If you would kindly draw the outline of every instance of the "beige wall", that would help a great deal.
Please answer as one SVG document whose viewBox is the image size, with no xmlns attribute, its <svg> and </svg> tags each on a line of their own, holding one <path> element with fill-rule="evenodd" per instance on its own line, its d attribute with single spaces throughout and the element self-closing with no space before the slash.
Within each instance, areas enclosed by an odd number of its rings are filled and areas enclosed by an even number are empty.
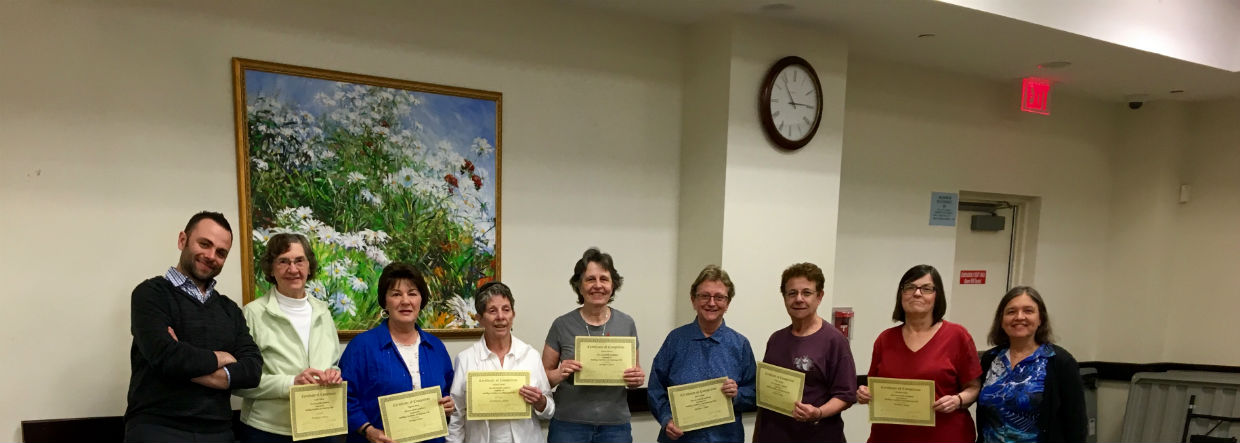
<svg viewBox="0 0 1240 443">
<path fill-rule="evenodd" d="M 1011 85 L 880 62 L 852 60 L 849 65 L 835 304 L 855 308 L 853 349 L 859 372 L 867 371 L 872 341 L 890 322 L 896 279 L 909 266 L 925 262 L 939 267 L 949 287 L 948 320 L 989 325 L 989 318 L 952 318 L 969 310 L 952 309 L 951 290 L 956 286 L 955 229 L 927 226 L 929 192 L 973 191 L 1040 197 L 1040 214 L 1034 282 L 1046 298 L 1058 341 L 1082 361 L 1100 360 L 1142 363 L 1163 361 L 1237 365 L 1240 345 L 1226 339 L 1230 317 L 1240 306 L 1240 300 L 1224 290 L 1240 261 L 1240 204 L 1235 195 L 1240 186 L 1235 172 L 1240 165 L 1239 101 L 1234 100 L 1189 104 L 1156 101 L 1135 112 L 1120 105 L 1058 93 L 1051 118 L 1017 113 Z M 1107 382 L 1099 392 L 1099 441 L 1118 440 L 1127 392 L 1127 384 Z M 869 433 L 863 406 L 845 412 L 849 440 L 861 440 Z M 1193 184 L 1193 200 L 1185 205 L 1176 202 L 1180 183 Z M 986 330 L 972 330 L 976 340 L 983 343 Z"/>
<path fill-rule="evenodd" d="M 492 14 L 477 14 L 474 7 L 444 3 L 369 2 L 344 8 L 336 2 L 180 3 L 65 1 L 18 2 L 0 4 L 0 49 L 6 69 L 0 70 L 0 159 L 0 231 L 7 233 L 0 275 L 4 299 L 3 352 L 27 363 L 5 365 L 0 412 L 0 440 L 19 440 L 19 420 L 122 414 L 129 371 L 128 298 L 133 285 L 174 263 L 176 233 L 193 211 L 218 208 L 236 222 L 237 203 L 229 58 L 236 56 L 503 92 L 503 276 L 513 287 L 520 302 L 516 335 L 540 348 L 552 318 L 575 307 L 567 282 L 572 265 L 586 247 L 598 246 L 613 254 L 628 280 L 615 305 L 637 317 L 647 367 L 671 322 L 675 273 L 683 31 L 672 26 L 528 4 L 485 3 Z M 235 254 L 221 276 L 220 290 L 240 300 L 240 261 Z M 637 417 L 637 435 L 653 435 L 648 415 Z M 451 341 L 453 354 L 471 342 Z"/>
<path fill-rule="evenodd" d="M 939 268 L 948 286 L 949 320 L 966 321 L 951 317 L 956 228 L 928 225 L 930 192 L 972 191 L 1042 197 L 1035 286 L 1044 294 L 1063 345 L 1088 359 L 1093 351 L 1097 320 L 1095 313 L 1101 301 L 1109 184 L 1109 157 L 1116 120 L 1108 105 L 1067 95 L 1057 95 L 1055 115 L 1050 118 L 1018 112 L 1014 86 L 875 61 L 851 60 L 849 65 L 838 246 L 835 273 L 835 305 L 854 307 L 853 350 L 859 374 L 868 371 L 873 341 L 881 331 L 894 325 L 890 319 L 898 277 L 911 266 L 925 262 Z M 845 412 L 848 439 L 860 442 L 868 435 L 865 407 L 855 407 Z"/>
<path fill-rule="evenodd" d="M 1165 324 L 1162 361 L 1187 362 L 1223 365 L 1240 365 L 1240 341 L 1236 340 L 1235 314 L 1240 308 L 1235 276 L 1240 275 L 1240 124 L 1240 100 L 1223 100 L 1193 105 L 1188 113 L 1188 143 L 1178 143 L 1185 149 L 1180 165 L 1179 183 L 1191 185 L 1191 201 L 1175 206 L 1171 253 L 1174 259 L 1166 272 L 1169 278 L 1166 291 L 1154 295 L 1152 304 L 1161 314 L 1150 321 Z"/>
<path fill-rule="evenodd" d="M 745 25 L 734 55 L 695 52 L 720 33 L 531 2 L 484 3 L 493 14 L 476 14 L 477 4 L 366 2 L 343 14 L 333 2 L 178 3 L 17 0 L 0 5 L 0 208 L 5 244 L 0 259 L 5 365 L 0 435 L 17 441 L 19 420 L 122 414 L 128 374 L 128 294 L 135 284 L 174 263 L 176 232 L 193 211 L 212 207 L 237 220 L 229 58 L 236 56 L 504 92 L 503 274 L 522 300 L 516 335 L 529 343 L 541 343 L 552 318 L 574 307 L 566 281 L 582 249 L 594 245 L 614 254 L 627 280 L 615 306 L 637 317 L 646 368 L 667 331 L 685 320 L 683 279 L 713 255 L 684 234 L 702 216 L 681 201 L 682 190 L 719 185 L 734 221 L 702 236 L 719 238 L 717 260 L 738 264 L 737 283 L 751 303 L 728 314 L 756 346 L 787 319 L 778 303 L 758 303 L 790 260 L 815 260 L 828 271 L 829 304 L 855 308 L 853 346 L 859 372 L 868 369 L 871 342 L 889 322 L 895 279 L 911 265 L 928 262 L 953 277 L 955 230 L 927 225 L 929 192 L 993 192 L 1042 198 L 1035 285 L 1046 295 L 1060 341 L 1081 360 L 1170 361 L 1236 365 L 1240 343 L 1223 339 L 1240 299 L 1230 294 L 1240 257 L 1237 100 L 1181 105 L 1151 103 L 1139 111 L 1060 93 L 1051 118 L 1015 113 L 1015 85 L 881 62 L 842 59 L 848 48 L 833 43 L 793 49 L 813 62 L 824 82 L 841 90 L 836 113 L 802 157 L 782 156 L 764 146 L 753 115 L 694 112 L 755 98 L 758 79 L 782 42 L 757 23 Z M 799 203 L 766 198 L 790 191 L 786 176 L 824 189 L 825 199 L 810 211 L 819 224 L 779 225 L 777 212 Z M 696 176 L 686 161 L 720 139 L 728 144 L 727 183 L 719 176 Z M 1104 388 L 1101 430 L 1117 429 L 1126 388 L 1112 384 Z M 769 230 L 770 226 L 805 228 L 805 251 L 763 249 L 764 235 L 785 246 L 798 232 Z M 864 406 L 846 412 L 848 438 L 860 442 L 869 433 Z M 234 256 L 221 277 L 222 292 L 240 299 L 240 261 Z M 638 440 L 652 439 L 658 425 L 641 413 L 633 426 Z M 1169 200 L 1181 183 L 1193 184 L 1193 201 L 1182 205 Z M 690 107 L 684 98 L 712 87 L 725 89 Z M 726 117 L 727 135 L 708 129 Z M 451 341 L 453 353 L 470 342 Z"/>
</svg>

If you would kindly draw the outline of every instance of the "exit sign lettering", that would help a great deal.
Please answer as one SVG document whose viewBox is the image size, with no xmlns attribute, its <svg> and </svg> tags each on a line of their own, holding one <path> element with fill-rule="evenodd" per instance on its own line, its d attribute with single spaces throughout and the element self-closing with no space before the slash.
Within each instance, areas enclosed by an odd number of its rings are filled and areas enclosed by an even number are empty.
<svg viewBox="0 0 1240 443">
<path fill-rule="evenodd" d="M 1051 84 L 1050 80 L 1036 77 L 1027 77 L 1022 80 L 1022 94 L 1021 111 L 1045 115 L 1050 115 L 1050 94 Z"/>
<path fill-rule="evenodd" d="M 962 270 L 960 273 L 960 284 L 986 284 L 986 270 Z"/>
</svg>

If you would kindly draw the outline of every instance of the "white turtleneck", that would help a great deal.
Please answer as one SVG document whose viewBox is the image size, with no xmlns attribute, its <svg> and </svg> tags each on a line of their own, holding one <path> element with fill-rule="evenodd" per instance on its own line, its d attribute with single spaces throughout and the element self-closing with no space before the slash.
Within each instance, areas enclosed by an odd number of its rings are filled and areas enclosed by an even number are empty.
<svg viewBox="0 0 1240 443">
<path fill-rule="evenodd" d="M 279 291 L 275 291 L 278 304 L 281 310 L 290 321 L 302 342 L 304 347 L 308 353 L 309 340 L 312 315 L 312 309 L 306 297 L 296 299 L 283 295 Z"/>
</svg>

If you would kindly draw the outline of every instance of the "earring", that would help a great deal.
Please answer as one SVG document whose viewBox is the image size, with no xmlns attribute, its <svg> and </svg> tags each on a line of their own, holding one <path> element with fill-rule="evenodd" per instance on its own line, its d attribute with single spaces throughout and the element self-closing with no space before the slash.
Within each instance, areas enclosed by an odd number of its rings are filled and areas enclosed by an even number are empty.
<svg viewBox="0 0 1240 443">
<path fill-rule="evenodd" d="M 389 313 L 387 309 L 386 308 L 382 308 L 381 311 L 380 318 L 385 319 L 387 319 L 389 317 Z"/>
</svg>

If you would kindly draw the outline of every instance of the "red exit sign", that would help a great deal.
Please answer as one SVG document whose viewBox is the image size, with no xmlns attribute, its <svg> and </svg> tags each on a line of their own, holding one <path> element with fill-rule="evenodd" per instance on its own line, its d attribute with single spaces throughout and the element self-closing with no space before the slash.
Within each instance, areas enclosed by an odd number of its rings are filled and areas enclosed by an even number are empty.
<svg viewBox="0 0 1240 443">
<path fill-rule="evenodd" d="M 1022 92 L 1021 111 L 1045 115 L 1050 115 L 1050 97 L 1051 81 L 1047 79 L 1032 77 L 1027 77 L 1022 80 Z"/>
<path fill-rule="evenodd" d="M 960 273 L 960 284 L 986 284 L 986 270 L 962 270 Z"/>
</svg>

